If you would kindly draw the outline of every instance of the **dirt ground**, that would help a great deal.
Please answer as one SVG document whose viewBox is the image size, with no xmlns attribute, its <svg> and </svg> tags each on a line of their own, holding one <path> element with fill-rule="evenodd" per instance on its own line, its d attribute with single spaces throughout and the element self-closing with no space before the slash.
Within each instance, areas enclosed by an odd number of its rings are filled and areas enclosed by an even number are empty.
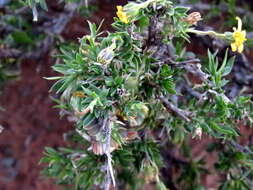
<svg viewBox="0 0 253 190">
<path fill-rule="evenodd" d="M 58 116 L 58 110 L 52 108 L 53 104 L 49 97 L 48 90 L 52 83 L 46 81 L 43 77 L 53 75 L 52 70 L 50 69 L 51 63 L 46 57 L 41 66 L 32 61 L 26 61 L 22 62 L 21 67 L 22 72 L 19 80 L 10 82 L 5 86 L 3 94 L 1 97 L 1 104 L 6 110 L 0 114 L 0 124 L 4 127 L 4 131 L 0 136 L 0 190 L 31 190 L 50 189 L 51 190 L 58 189 L 50 183 L 50 181 L 41 178 L 39 173 L 42 168 L 38 163 L 41 157 L 45 146 L 59 147 L 65 144 L 62 137 L 63 133 L 70 129 L 71 125 L 65 120 L 60 120 Z M 40 66 L 40 70 L 36 69 Z"/>
</svg>

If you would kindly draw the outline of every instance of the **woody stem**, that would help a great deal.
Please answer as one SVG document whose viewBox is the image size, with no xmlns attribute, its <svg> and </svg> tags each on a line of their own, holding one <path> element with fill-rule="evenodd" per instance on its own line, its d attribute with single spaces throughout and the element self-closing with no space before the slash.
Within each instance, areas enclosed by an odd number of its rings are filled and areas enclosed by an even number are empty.
<svg viewBox="0 0 253 190">
<path fill-rule="evenodd" d="M 192 33 L 203 36 L 207 35 L 216 37 L 223 38 L 225 37 L 225 34 L 217 33 L 213 31 L 201 31 L 193 29 L 187 29 L 186 33 L 187 32 L 188 33 Z"/>
</svg>

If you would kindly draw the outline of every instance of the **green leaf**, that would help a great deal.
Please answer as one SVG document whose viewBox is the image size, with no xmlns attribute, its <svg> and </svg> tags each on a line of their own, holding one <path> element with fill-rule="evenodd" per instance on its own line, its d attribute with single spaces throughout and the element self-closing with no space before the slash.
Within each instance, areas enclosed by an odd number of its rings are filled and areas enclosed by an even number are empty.
<svg viewBox="0 0 253 190">
<path fill-rule="evenodd" d="M 87 127 L 88 126 L 96 119 L 94 115 L 95 114 L 90 113 L 88 114 L 84 117 L 83 123 L 83 127 Z"/>
<path fill-rule="evenodd" d="M 232 128 L 230 127 L 225 126 L 221 126 L 217 125 L 214 121 L 210 121 L 209 124 L 210 127 L 214 130 L 222 134 L 228 135 L 231 136 L 231 135 L 234 136 L 238 136 L 237 132 Z"/>
<path fill-rule="evenodd" d="M 223 73 L 223 71 L 227 63 L 228 51 L 228 50 L 227 48 L 225 55 L 221 66 L 218 72 L 219 73 Z"/>
<path fill-rule="evenodd" d="M 89 21 L 87 21 L 88 23 L 91 34 L 92 39 L 93 38 L 96 38 L 97 33 L 97 29 L 96 24 L 92 23 Z"/>
<path fill-rule="evenodd" d="M 165 78 L 170 77 L 173 75 L 173 71 L 171 69 L 168 65 L 163 65 L 162 68 L 160 76 L 161 74 L 161 78 Z"/>
<path fill-rule="evenodd" d="M 179 13 L 180 14 L 184 14 L 188 12 L 190 8 L 188 7 L 178 6 L 174 8 L 175 12 Z"/>
<path fill-rule="evenodd" d="M 12 36 L 16 43 L 21 44 L 34 44 L 34 41 L 31 39 L 27 33 L 23 31 L 18 30 L 14 32 L 13 31 Z"/>
<path fill-rule="evenodd" d="M 49 80 L 57 80 L 65 78 L 62 76 L 57 76 L 55 77 L 43 77 L 44 79 Z"/>
<path fill-rule="evenodd" d="M 53 149 L 54 148 L 49 147 L 45 147 L 46 153 L 50 155 L 58 155 L 58 152 Z"/>
<path fill-rule="evenodd" d="M 226 76 L 226 75 L 230 74 L 230 73 L 232 70 L 234 64 L 235 58 L 236 57 L 233 57 L 229 59 L 226 65 L 223 70 L 222 76 Z"/>
<path fill-rule="evenodd" d="M 46 11 L 48 11 L 48 8 L 45 0 L 40 0 L 39 3 L 40 3 L 40 7 Z"/>
<path fill-rule="evenodd" d="M 216 51 L 213 55 L 209 50 L 208 48 L 208 52 L 209 66 L 209 71 L 211 75 L 212 73 L 212 76 L 215 76 L 218 66 L 217 58 L 215 61 L 216 54 L 217 56 L 218 51 Z"/>
<path fill-rule="evenodd" d="M 166 79 L 168 80 L 164 80 L 162 83 L 162 85 L 167 92 L 172 94 L 176 94 L 177 93 L 175 89 L 175 85 L 172 80 L 173 79 Z"/>
<path fill-rule="evenodd" d="M 50 92 L 54 90 L 57 91 L 58 91 L 58 88 L 59 90 L 64 83 L 64 79 L 65 78 L 61 79 L 54 83 L 52 87 L 50 88 Z"/>
<path fill-rule="evenodd" d="M 141 16 L 139 20 L 138 19 L 138 24 L 140 28 L 144 28 L 148 26 L 149 24 L 149 18 L 145 16 Z"/>
<path fill-rule="evenodd" d="M 64 81 L 62 85 L 57 91 L 56 93 L 58 93 L 62 92 L 68 88 L 72 86 L 70 84 L 72 83 L 73 84 L 74 79 L 75 81 L 76 76 L 70 76 L 68 77 L 64 80 Z"/>
</svg>

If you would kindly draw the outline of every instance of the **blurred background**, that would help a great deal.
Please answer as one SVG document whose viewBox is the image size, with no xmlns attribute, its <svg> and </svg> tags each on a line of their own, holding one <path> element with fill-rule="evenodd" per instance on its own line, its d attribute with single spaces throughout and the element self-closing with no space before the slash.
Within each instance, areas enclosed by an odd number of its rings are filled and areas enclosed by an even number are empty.
<svg viewBox="0 0 253 190">
<path fill-rule="evenodd" d="M 57 54 L 61 46 L 76 46 L 79 38 L 89 33 L 87 19 L 98 24 L 104 19 L 102 30 L 113 31 L 111 27 L 116 10 L 116 5 L 125 5 L 127 0 L 99 0 L 79 1 L 75 0 L 63 1 L 53 0 L 47 1 L 48 10 L 38 9 L 38 22 L 33 22 L 32 10 L 17 0 L 0 0 L 0 77 L 1 93 L 0 104 L 1 108 L 0 117 L 0 123 L 2 131 L 0 135 L 0 190 L 39 190 L 43 189 L 56 190 L 61 188 L 40 174 L 43 166 L 38 163 L 43 154 L 45 145 L 55 148 L 68 145 L 64 138 L 67 132 L 71 130 L 73 124 L 65 118 L 60 119 L 58 110 L 52 107 L 55 105 L 51 97 L 56 97 L 53 92 L 50 95 L 49 90 L 53 83 L 42 78 L 58 75 L 52 71 L 51 66 L 60 60 L 53 56 Z M 199 11 L 202 15 L 203 19 L 197 27 L 202 30 L 213 29 L 220 31 L 232 31 L 232 27 L 237 25 L 236 16 L 240 16 L 243 22 L 243 28 L 247 30 L 247 47 L 243 54 L 237 55 L 236 63 L 230 78 L 233 82 L 230 87 L 230 96 L 233 97 L 243 90 L 252 95 L 253 87 L 253 53 L 252 49 L 253 23 L 253 0 L 177 0 L 178 4 L 192 7 L 191 11 Z M 201 57 L 205 57 L 207 48 L 214 50 L 218 48 L 222 57 L 227 47 L 216 39 L 192 36 L 192 43 L 187 48 Z M 204 136 L 201 141 L 191 140 L 193 156 L 205 157 L 207 153 L 203 150 L 212 139 Z M 242 133 L 241 144 L 248 144 L 253 143 L 253 130 L 247 127 L 241 126 Z M 216 190 L 218 177 L 211 174 L 202 177 L 205 186 Z M 210 167 L 215 161 L 216 155 L 208 155 L 207 162 Z"/>
</svg>

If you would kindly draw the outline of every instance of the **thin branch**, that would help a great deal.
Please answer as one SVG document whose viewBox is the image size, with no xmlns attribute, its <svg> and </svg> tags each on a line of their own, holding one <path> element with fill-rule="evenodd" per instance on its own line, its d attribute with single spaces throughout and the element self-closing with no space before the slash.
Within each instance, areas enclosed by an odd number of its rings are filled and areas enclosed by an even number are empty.
<svg viewBox="0 0 253 190">
<path fill-rule="evenodd" d="M 207 80 L 209 76 L 208 74 L 204 73 L 201 69 L 201 65 L 199 64 L 186 64 L 188 65 L 183 65 L 183 68 L 187 71 L 193 74 L 198 77 L 203 81 L 207 81 Z"/>
<path fill-rule="evenodd" d="M 248 148 L 250 147 L 244 146 L 243 146 L 233 141 L 228 141 L 228 144 L 233 147 L 240 152 L 247 153 L 252 153 L 252 151 Z"/>
<path fill-rule="evenodd" d="M 105 143 L 103 147 L 105 154 L 107 157 L 107 163 L 105 164 L 106 172 L 107 172 L 106 177 L 104 188 L 105 190 L 109 190 L 111 182 L 115 188 L 115 180 L 113 172 L 112 164 L 111 151 L 111 126 L 112 124 L 110 120 L 111 119 L 105 118 L 103 122 L 103 127 L 105 135 Z"/>
<path fill-rule="evenodd" d="M 190 115 L 192 115 L 192 113 L 187 111 L 182 110 L 177 107 L 168 101 L 165 97 L 161 96 L 157 98 L 163 103 L 163 104 L 166 108 L 168 110 L 174 112 L 177 116 L 181 118 L 187 122 L 190 122 L 191 120 Z"/>
<path fill-rule="evenodd" d="M 200 60 L 196 58 L 195 59 L 191 59 L 183 61 L 177 62 L 179 61 L 175 61 L 171 58 L 166 58 L 166 59 L 156 63 L 154 64 L 164 65 L 162 64 L 167 64 L 180 66 L 188 64 L 193 64 L 200 63 Z"/>
<path fill-rule="evenodd" d="M 17 58 L 21 56 L 22 54 L 22 52 L 20 50 L 11 48 L 12 49 L 8 49 L 0 48 L 0 59 L 7 58 Z"/>
<path fill-rule="evenodd" d="M 208 79 L 209 75 L 205 73 L 201 70 L 201 66 L 200 61 L 199 59 L 191 59 L 183 61 L 178 62 L 173 60 L 172 58 L 166 58 L 165 60 L 158 62 L 154 63 L 160 65 L 161 65 L 165 64 L 177 66 L 184 68 L 187 71 L 193 74 L 198 77 L 203 81 L 206 81 Z"/>
<path fill-rule="evenodd" d="M 187 92 L 191 93 L 190 94 L 198 99 L 200 99 L 206 94 L 202 94 L 197 91 L 196 91 L 187 85 L 182 86 L 187 90 Z"/>
</svg>

